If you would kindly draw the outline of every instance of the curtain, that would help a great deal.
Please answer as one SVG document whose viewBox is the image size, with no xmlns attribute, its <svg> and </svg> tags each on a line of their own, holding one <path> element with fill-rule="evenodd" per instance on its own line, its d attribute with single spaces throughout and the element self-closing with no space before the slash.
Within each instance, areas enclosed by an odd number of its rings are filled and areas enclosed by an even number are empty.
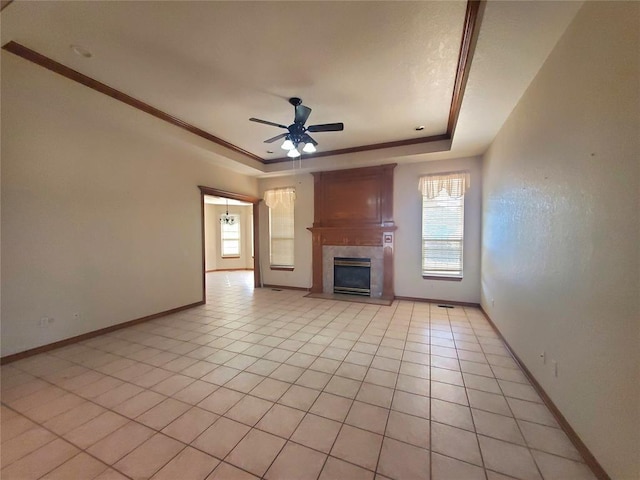
<svg viewBox="0 0 640 480">
<path fill-rule="evenodd" d="M 470 185 L 470 174 L 465 170 L 460 172 L 455 172 L 423 176 L 419 180 L 419 189 L 424 197 L 432 199 L 438 196 L 443 188 L 451 198 L 459 198 L 463 196 Z"/>
<path fill-rule="evenodd" d="M 264 200 L 266 205 L 270 208 L 277 208 L 278 206 L 282 206 L 286 208 L 292 207 L 295 201 L 296 197 L 295 187 L 287 187 L 285 188 L 281 188 L 270 190 L 265 191 L 264 196 Z"/>
</svg>

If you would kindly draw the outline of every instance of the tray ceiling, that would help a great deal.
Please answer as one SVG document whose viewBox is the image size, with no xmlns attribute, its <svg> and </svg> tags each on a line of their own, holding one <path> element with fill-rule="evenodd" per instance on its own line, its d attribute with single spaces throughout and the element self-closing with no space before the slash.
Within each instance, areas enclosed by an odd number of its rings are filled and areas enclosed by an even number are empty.
<svg viewBox="0 0 640 480">
<path fill-rule="evenodd" d="M 443 2 L 61 2 L 15 1 L 2 11 L 2 45 L 13 41 L 59 64 L 125 94 L 214 137 L 235 149 L 227 158 L 237 160 L 239 153 L 259 166 L 284 156 L 278 142 L 266 145 L 263 141 L 284 131 L 277 128 L 247 121 L 252 116 L 287 125 L 293 121 L 293 110 L 286 99 L 296 95 L 313 109 L 308 124 L 344 122 L 345 132 L 314 133 L 320 156 L 331 152 L 393 142 L 413 143 L 429 137 L 451 133 L 449 122 L 468 2 L 458 0 Z M 562 17 L 548 28 L 552 46 L 577 8 L 561 10 Z M 409 149 L 413 156 L 435 150 L 425 144 Z M 70 45 L 77 45 L 91 52 L 91 59 L 75 54 Z M 536 71 L 549 48 L 535 55 Z M 450 149 L 451 141 L 439 149 Z"/>
</svg>

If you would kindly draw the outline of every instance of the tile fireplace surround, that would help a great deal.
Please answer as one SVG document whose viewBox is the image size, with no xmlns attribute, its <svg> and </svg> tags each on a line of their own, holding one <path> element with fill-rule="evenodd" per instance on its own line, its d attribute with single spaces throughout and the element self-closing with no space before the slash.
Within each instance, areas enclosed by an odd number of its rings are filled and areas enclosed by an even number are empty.
<svg viewBox="0 0 640 480">
<path fill-rule="evenodd" d="M 323 293 L 333 293 L 334 289 L 334 257 L 371 258 L 371 297 L 376 298 L 382 297 L 383 289 L 383 247 L 341 246 L 323 246 Z"/>
</svg>

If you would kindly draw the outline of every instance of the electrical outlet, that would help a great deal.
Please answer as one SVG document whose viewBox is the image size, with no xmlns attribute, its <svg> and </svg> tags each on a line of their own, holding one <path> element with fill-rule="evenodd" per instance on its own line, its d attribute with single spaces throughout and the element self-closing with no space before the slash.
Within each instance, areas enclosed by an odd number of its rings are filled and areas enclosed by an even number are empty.
<svg viewBox="0 0 640 480">
<path fill-rule="evenodd" d="M 552 360 L 553 369 L 554 375 L 554 377 L 558 377 L 558 362 L 554 360 Z"/>
<path fill-rule="evenodd" d="M 495 305 L 495 301 L 492 297 L 491 302 L 491 306 L 494 307 Z"/>
<path fill-rule="evenodd" d="M 45 328 L 49 326 L 50 324 L 54 322 L 54 319 L 50 317 L 42 317 L 37 323 L 38 327 L 41 328 Z"/>
<path fill-rule="evenodd" d="M 543 365 L 546 364 L 546 353 L 547 352 L 543 351 L 542 352 L 540 355 L 541 360 Z"/>
<path fill-rule="evenodd" d="M 81 314 L 76 312 L 76 313 L 73 314 L 73 318 L 77 320 L 79 320 L 81 318 Z"/>
</svg>

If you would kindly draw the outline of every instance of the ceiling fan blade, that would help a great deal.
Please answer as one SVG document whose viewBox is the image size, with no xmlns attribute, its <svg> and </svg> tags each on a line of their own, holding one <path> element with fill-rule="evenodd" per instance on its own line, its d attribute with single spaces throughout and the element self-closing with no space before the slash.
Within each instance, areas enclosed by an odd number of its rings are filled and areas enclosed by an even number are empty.
<svg viewBox="0 0 640 480">
<path fill-rule="evenodd" d="M 288 134 L 289 133 L 283 133 L 279 135 L 278 135 L 264 141 L 264 143 L 272 143 L 278 140 L 279 139 L 286 137 Z"/>
<path fill-rule="evenodd" d="M 307 143 L 311 143 L 315 146 L 319 145 L 318 144 L 312 137 L 307 134 L 304 134 L 303 139 L 304 142 Z"/>
<path fill-rule="evenodd" d="M 312 132 L 319 132 L 336 131 L 340 131 L 344 130 L 344 123 L 332 123 L 330 124 L 326 124 L 312 125 L 307 127 L 307 131 Z"/>
<path fill-rule="evenodd" d="M 295 107 L 295 114 L 294 123 L 298 123 L 304 125 L 304 124 L 307 120 L 312 110 L 312 109 L 303 105 L 298 105 L 296 106 Z"/>
<path fill-rule="evenodd" d="M 251 117 L 253 118 L 248 119 L 251 121 L 268 125 L 274 126 L 286 129 L 288 129 L 288 127 L 284 125 L 268 121 L 255 118 Z"/>
</svg>

